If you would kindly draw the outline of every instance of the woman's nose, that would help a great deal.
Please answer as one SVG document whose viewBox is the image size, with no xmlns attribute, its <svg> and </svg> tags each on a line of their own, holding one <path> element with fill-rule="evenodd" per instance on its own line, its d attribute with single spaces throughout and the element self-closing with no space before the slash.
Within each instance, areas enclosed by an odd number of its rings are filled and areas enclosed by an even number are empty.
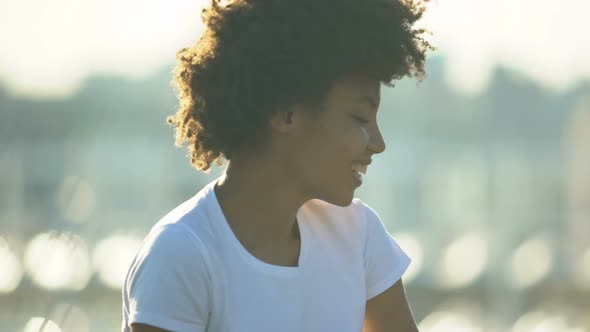
<svg viewBox="0 0 590 332">
<path fill-rule="evenodd" d="M 386 149 L 386 145 L 384 141 L 383 137 L 378 127 L 375 127 L 373 131 L 371 132 L 369 144 L 369 149 L 376 153 L 376 154 L 381 153 Z"/>
</svg>

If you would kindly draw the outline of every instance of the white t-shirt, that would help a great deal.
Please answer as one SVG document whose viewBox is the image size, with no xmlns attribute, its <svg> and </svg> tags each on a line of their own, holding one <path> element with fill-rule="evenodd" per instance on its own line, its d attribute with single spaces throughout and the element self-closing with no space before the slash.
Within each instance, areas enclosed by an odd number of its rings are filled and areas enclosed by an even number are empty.
<svg viewBox="0 0 590 332">
<path fill-rule="evenodd" d="M 387 289 L 400 279 L 410 263 L 410 259 L 388 233 L 376 212 L 356 197 L 348 207 L 341 207 L 316 199 L 307 202 L 297 211 L 297 221 L 300 229 L 301 247 L 298 266 L 281 266 L 265 263 L 249 253 L 241 244 L 228 225 L 213 190 L 218 178 L 208 184 L 193 197 L 170 212 L 155 225 L 144 240 L 129 269 L 123 288 L 123 312 L 122 331 L 130 331 L 130 323 L 138 322 L 177 332 L 284 332 L 319 331 L 362 332 L 366 301 Z"/>
</svg>

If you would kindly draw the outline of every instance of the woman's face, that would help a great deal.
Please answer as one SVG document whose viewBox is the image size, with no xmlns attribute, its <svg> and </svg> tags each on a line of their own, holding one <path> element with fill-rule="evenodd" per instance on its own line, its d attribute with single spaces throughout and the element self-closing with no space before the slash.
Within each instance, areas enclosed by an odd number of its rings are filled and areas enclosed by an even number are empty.
<svg viewBox="0 0 590 332">
<path fill-rule="evenodd" d="M 353 165 L 370 163 L 371 155 L 385 151 L 385 143 L 377 125 L 376 116 L 380 100 L 380 84 L 378 80 L 357 76 L 349 76 L 335 82 L 323 102 L 323 110 L 315 114 L 308 112 L 303 112 L 299 115 L 302 120 L 294 136 L 291 163 L 291 169 L 310 196 L 341 206 L 347 206 L 351 203 L 355 189 L 360 185 L 353 171 Z"/>
</svg>

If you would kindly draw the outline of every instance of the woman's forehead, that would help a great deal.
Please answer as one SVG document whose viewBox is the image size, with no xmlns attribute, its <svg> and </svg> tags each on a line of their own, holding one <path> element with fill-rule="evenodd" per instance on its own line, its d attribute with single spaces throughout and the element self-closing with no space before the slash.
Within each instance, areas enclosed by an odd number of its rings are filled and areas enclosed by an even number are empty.
<svg viewBox="0 0 590 332">
<path fill-rule="evenodd" d="M 368 101 L 372 100 L 378 103 L 380 99 L 380 91 L 381 85 L 379 80 L 366 76 L 354 75 L 356 76 L 346 76 L 339 79 L 334 82 L 328 95 L 329 99 L 333 99 L 349 101 L 361 99 Z"/>
</svg>

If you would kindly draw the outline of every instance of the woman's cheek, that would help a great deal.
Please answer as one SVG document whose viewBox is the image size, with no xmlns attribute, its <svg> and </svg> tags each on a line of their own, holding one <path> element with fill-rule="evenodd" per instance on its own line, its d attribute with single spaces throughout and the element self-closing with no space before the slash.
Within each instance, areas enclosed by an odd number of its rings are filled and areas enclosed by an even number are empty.
<svg viewBox="0 0 590 332">
<path fill-rule="evenodd" d="M 363 144 L 366 145 L 369 143 L 370 135 L 368 131 L 365 127 L 361 127 L 361 135 Z"/>
</svg>

